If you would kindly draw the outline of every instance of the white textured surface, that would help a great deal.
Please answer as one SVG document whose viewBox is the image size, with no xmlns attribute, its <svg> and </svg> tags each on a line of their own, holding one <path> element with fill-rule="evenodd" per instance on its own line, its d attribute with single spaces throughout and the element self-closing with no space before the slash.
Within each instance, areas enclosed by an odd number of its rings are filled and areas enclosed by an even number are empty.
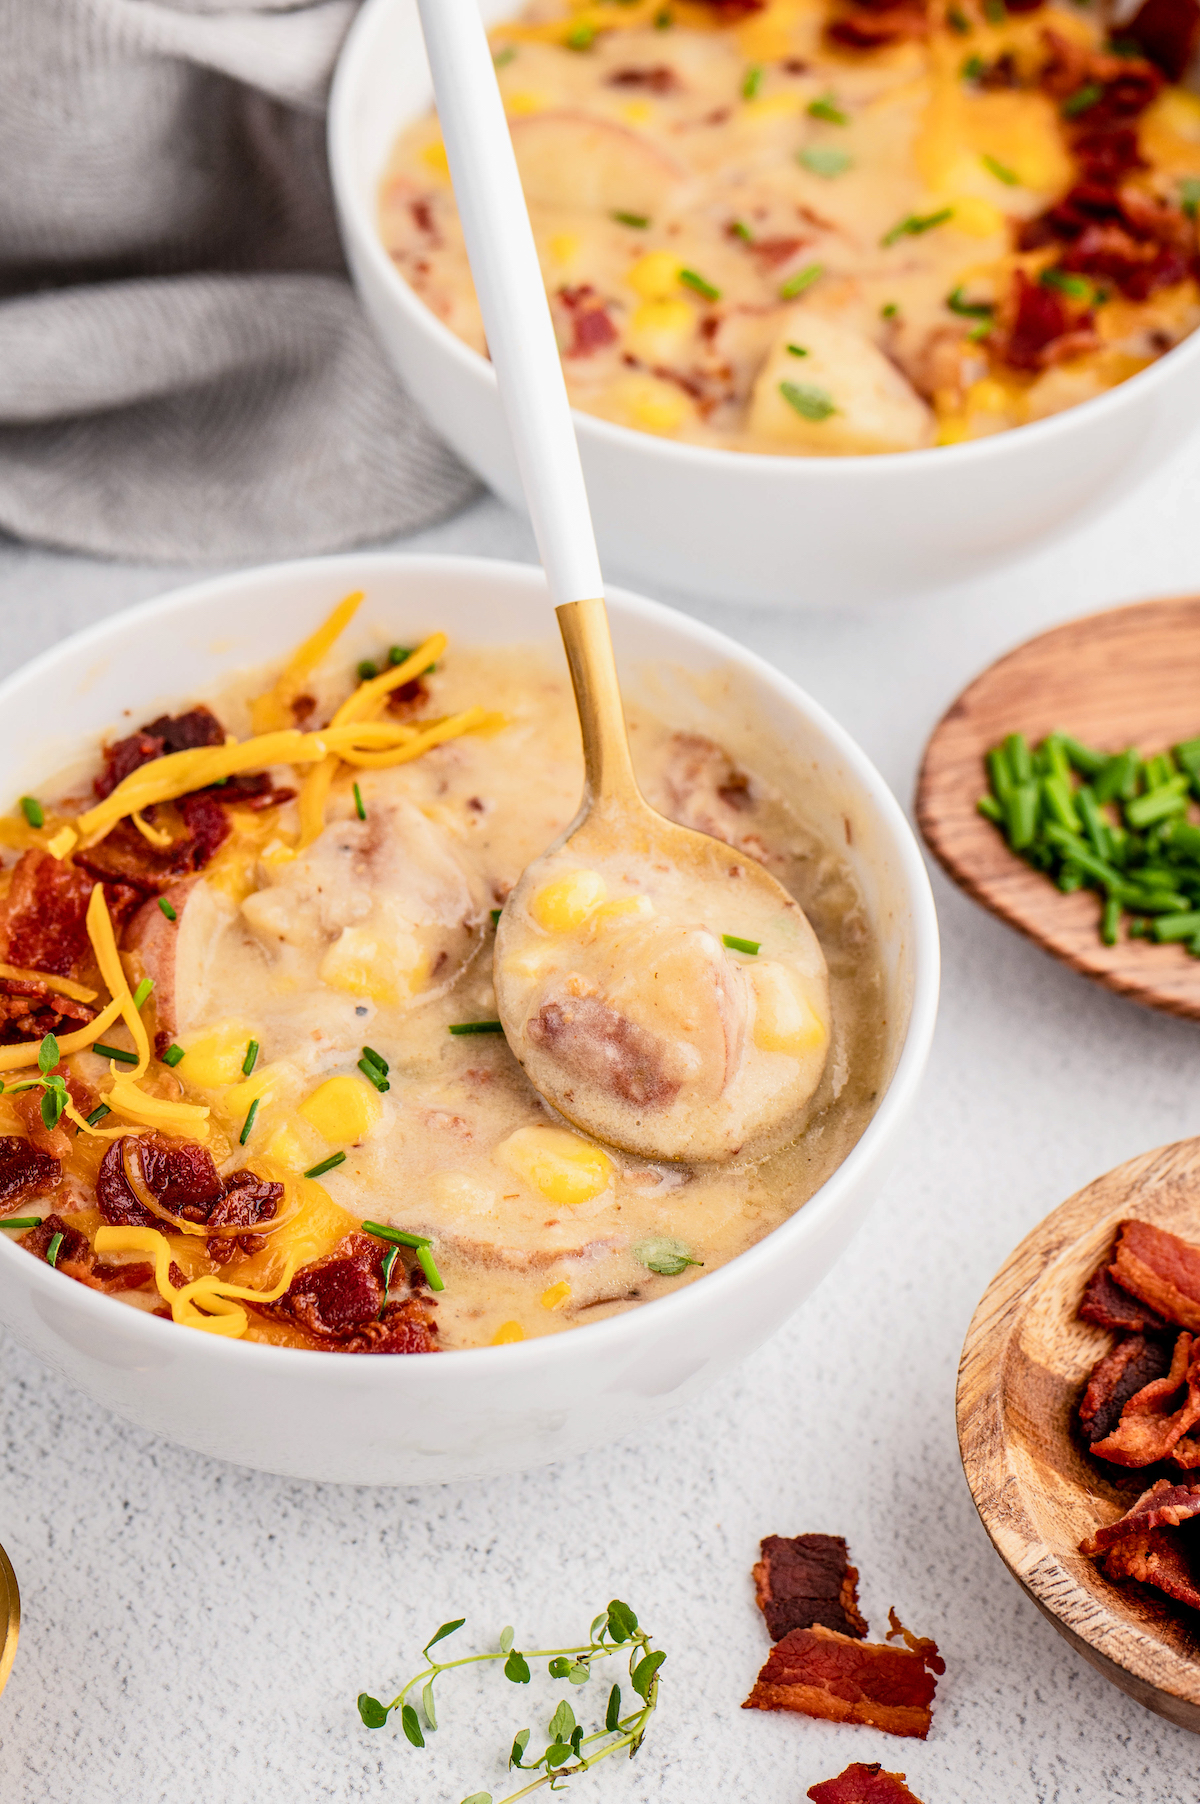
<svg viewBox="0 0 1200 1804">
<path fill-rule="evenodd" d="M 565 1467 L 492 1483 L 412 1493 L 308 1487 L 206 1462 L 94 1413 L 0 1334 L 0 1532 L 22 1581 L 25 1615 L 18 1662 L 0 1707 L 0 1798 L 11 1804 L 121 1804 L 378 1799 L 450 1804 L 481 1787 L 507 1797 L 500 1754 L 513 1730 L 550 1714 L 542 1699 L 499 1678 L 453 1680 L 430 1752 L 359 1725 L 353 1698 L 362 1687 L 383 1694 L 416 1669 L 418 1646 L 443 1618 L 465 1613 L 481 1644 L 509 1621 L 532 1646 L 576 1633 L 614 1592 L 632 1603 L 669 1651 L 660 1716 L 637 1764 L 600 1768 L 575 1795 L 674 1804 L 800 1804 L 808 1785 L 862 1759 L 905 1771 L 924 1804 L 1056 1804 L 1065 1799 L 1195 1804 L 1198 1743 L 1118 1694 L 1070 1651 L 1006 1575 L 980 1528 L 957 1465 L 952 1403 L 956 1358 L 974 1302 L 1003 1255 L 1050 1207 L 1113 1163 L 1197 1129 L 1195 1027 L 1138 1011 L 1062 970 L 935 879 L 947 955 L 942 1019 L 930 1076 L 898 1170 L 866 1233 L 797 1318 L 737 1376 L 662 1430 Z M 1159 479 L 1105 519 L 1003 575 L 902 609 L 781 616 L 728 605 L 704 613 L 807 685 L 856 734 L 907 802 L 924 738 L 943 706 L 986 661 L 1050 621 L 1138 597 L 1200 588 L 1200 440 Z M 763 1533 L 844 1532 L 863 1575 L 863 1605 L 878 1631 L 892 1602 L 915 1630 L 937 1636 L 948 1662 L 928 1743 L 738 1710 L 766 1649 L 747 1574 Z M 0 545 L 0 616 L 6 667 L 90 619 L 184 579 L 184 573 L 128 569 Z M 529 557 L 527 528 L 491 501 L 412 544 Z M 595 1684 L 571 1700 L 599 1715 L 605 1688 Z"/>
</svg>

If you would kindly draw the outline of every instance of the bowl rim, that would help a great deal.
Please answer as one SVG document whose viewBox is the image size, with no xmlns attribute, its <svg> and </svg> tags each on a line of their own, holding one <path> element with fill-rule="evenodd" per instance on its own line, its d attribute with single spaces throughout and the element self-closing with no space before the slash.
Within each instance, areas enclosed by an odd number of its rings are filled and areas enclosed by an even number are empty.
<svg viewBox="0 0 1200 1804">
<path fill-rule="evenodd" d="M 856 1184 L 860 1167 L 868 1170 L 905 1117 L 923 1076 L 935 1026 L 939 990 L 940 950 L 936 912 L 927 869 L 912 828 L 890 788 L 849 734 L 809 695 L 760 656 L 689 615 L 616 585 L 606 592 L 619 624 L 622 614 L 665 626 L 681 639 L 721 655 L 806 718 L 858 782 L 892 844 L 907 900 L 912 973 L 909 1021 L 893 1071 L 873 1116 L 845 1159 L 808 1200 L 774 1230 L 704 1278 L 607 1320 L 582 1324 L 568 1331 L 575 1346 L 602 1347 L 629 1334 L 631 1320 L 665 1327 L 700 1307 L 693 1294 L 699 1290 L 717 1312 L 722 1288 L 753 1280 L 754 1270 L 777 1257 L 780 1234 L 792 1237 L 818 1231 Z M 215 597 L 259 586 L 281 590 L 295 577 L 327 568 L 331 585 L 366 586 L 371 575 L 456 573 L 480 582 L 527 588 L 545 581 L 537 566 L 481 557 L 389 552 L 351 552 L 257 566 L 203 579 L 120 610 L 49 647 L 0 681 L 0 709 L 17 689 L 51 679 L 63 657 L 99 649 L 132 622 L 188 614 Z M 300 1352 L 333 1368 L 376 1373 L 354 1382 L 385 1384 L 394 1365 L 426 1382 L 452 1382 L 457 1374 L 469 1379 L 478 1361 L 506 1357 L 514 1379 L 529 1365 L 549 1357 L 561 1336 L 551 1335 L 495 1347 L 444 1349 L 451 1359 L 352 1359 L 333 1351 L 286 1348 L 192 1332 L 194 1358 L 252 1360 L 263 1370 L 307 1370 L 292 1364 Z M 146 1336 L 147 1351 L 167 1345 L 159 1336 L 179 1329 L 148 1312 L 126 1308 L 113 1317 L 114 1300 L 77 1283 L 64 1293 L 54 1275 L 0 1233 L 0 1268 L 9 1259 L 26 1260 L 25 1281 L 50 1302 L 55 1298 L 103 1326 L 120 1322 L 127 1334 Z"/>
<path fill-rule="evenodd" d="M 692 472 L 709 471 L 719 477 L 741 468 L 794 481 L 870 481 L 878 470 L 912 470 L 914 481 L 933 464 L 938 471 L 986 466 L 1021 454 L 1012 444 L 1042 444 L 1074 432 L 1079 418 L 1087 425 L 1123 408 L 1154 387 L 1173 379 L 1182 363 L 1200 357 L 1200 325 L 1155 361 L 1107 390 L 1049 416 L 978 439 L 906 451 L 838 456 L 753 452 L 691 444 L 633 429 L 574 407 L 570 410 L 577 434 L 617 453 L 675 459 Z M 499 395 L 491 362 L 462 341 L 429 309 L 402 276 L 384 247 L 375 212 L 367 203 L 353 171 L 358 92 L 373 62 L 373 37 L 383 18 L 402 7 L 415 8 L 416 0 L 365 0 L 342 45 L 329 94 L 327 148 L 334 195 L 343 236 L 352 236 L 355 250 L 369 260 L 374 274 L 415 327 L 470 380 Z"/>
</svg>

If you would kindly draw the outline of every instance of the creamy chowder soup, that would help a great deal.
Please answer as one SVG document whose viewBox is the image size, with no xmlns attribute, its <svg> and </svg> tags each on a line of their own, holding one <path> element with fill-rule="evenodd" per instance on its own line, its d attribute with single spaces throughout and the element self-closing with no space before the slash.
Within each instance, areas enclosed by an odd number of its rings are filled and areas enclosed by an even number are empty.
<svg viewBox="0 0 1200 1804">
<path fill-rule="evenodd" d="M 1197 36 L 1194 0 L 1152 0 L 1110 39 L 1099 6 L 1009 0 L 538 0 L 491 37 L 573 405 L 623 425 L 701 445 L 779 454 L 832 455 L 902 451 L 986 436 L 1061 411 L 1144 369 L 1198 325 L 1197 212 L 1200 205 L 1200 100 L 1177 84 Z M 436 118 L 429 116 L 400 135 L 379 195 L 382 237 L 398 269 L 429 308 L 472 348 L 486 350 Z"/>
<path fill-rule="evenodd" d="M 725 1084 L 794 1083 L 794 1111 L 786 1143 L 723 1149 L 721 1160 L 656 1161 L 616 1150 L 552 1114 L 498 1032 L 492 966 L 498 920 L 521 872 L 573 819 L 583 783 L 578 728 L 563 659 L 533 647 L 471 649 L 434 636 L 415 652 L 381 645 L 371 664 L 352 669 L 335 643 L 360 598 L 351 596 L 281 672 L 259 673 L 113 741 L 57 802 L 53 783 L 3 825 L 0 1076 L 0 1224 L 66 1276 L 193 1328 L 288 1346 L 356 1352 L 411 1352 L 501 1344 L 601 1319 L 701 1277 L 778 1227 L 837 1168 L 866 1126 L 883 1083 L 884 1005 L 877 945 L 848 863 L 805 824 L 803 797 L 787 798 L 708 739 L 635 708 L 630 721 L 635 764 L 649 800 L 668 815 L 764 862 L 798 901 L 786 946 L 777 922 L 692 919 L 686 899 L 619 869 L 562 872 L 535 898 L 550 958 L 533 985 L 578 974 L 584 993 L 669 916 L 703 942 L 703 961 L 738 1023 L 720 1049 L 691 1034 L 686 1009 L 640 1018 L 638 996 L 616 1000 L 657 1048 L 660 1081 L 708 1084 L 717 1107 Z"/>
</svg>

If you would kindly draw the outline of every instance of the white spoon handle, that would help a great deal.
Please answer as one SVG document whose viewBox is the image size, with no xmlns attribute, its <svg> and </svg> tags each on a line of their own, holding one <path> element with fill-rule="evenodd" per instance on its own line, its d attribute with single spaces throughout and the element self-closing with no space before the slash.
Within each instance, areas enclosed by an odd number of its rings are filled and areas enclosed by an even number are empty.
<svg viewBox="0 0 1200 1804">
<path fill-rule="evenodd" d="M 419 8 L 451 175 L 490 352 L 544 569 L 554 606 L 603 595 L 603 585 L 582 470 L 546 294 L 478 0 L 419 0 Z"/>
</svg>

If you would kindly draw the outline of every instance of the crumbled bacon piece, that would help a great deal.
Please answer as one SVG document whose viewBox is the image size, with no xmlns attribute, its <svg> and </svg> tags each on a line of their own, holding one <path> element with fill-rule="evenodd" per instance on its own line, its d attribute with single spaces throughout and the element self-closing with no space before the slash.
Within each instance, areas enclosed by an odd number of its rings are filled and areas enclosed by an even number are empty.
<svg viewBox="0 0 1200 1804">
<path fill-rule="evenodd" d="M 1161 1341 L 1147 1339 L 1138 1333 L 1124 1337 L 1113 1350 L 1099 1361 L 1093 1369 L 1079 1409 L 1080 1428 L 1090 1447 L 1105 1439 L 1116 1429 L 1125 1405 L 1147 1385 L 1165 1376 L 1170 1366 L 1170 1354 Z"/>
<path fill-rule="evenodd" d="M 885 1771 L 879 1763 L 853 1763 L 835 1778 L 821 1782 L 809 1788 L 806 1796 L 816 1804 L 921 1804 L 905 1783 L 906 1774 Z"/>
<path fill-rule="evenodd" d="M 1125 1404 L 1116 1427 L 1106 1438 L 1094 1442 L 1090 1450 L 1097 1456 L 1120 1466 L 1141 1467 L 1167 1457 L 1180 1439 L 1200 1421 L 1200 1349 L 1193 1360 L 1193 1337 L 1185 1331 L 1178 1336 L 1169 1372 L 1143 1387 Z"/>
<path fill-rule="evenodd" d="M 1019 268 L 1015 274 L 1007 321 L 998 338 L 999 354 L 1014 368 L 1040 370 L 1093 348 L 1097 341 L 1091 312 L 1071 316 L 1061 292 L 1033 281 Z"/>
<path fill-rule="evenodd" d="M 1171 1233 L 1145 1221 L 1127 1220 L 1120 1223 L 1110 1272 L 1115 1281 L 1169 1320 L 1193 1331 L 1200 1331 L 1200 1249 Z"/>
<path fill-rule="evenodd" d="M 162 850 L 151 845 L 128 819 L 120 821 L 96 846 L 75 853 L 76 862 L 96 878 L 107 884 L 125 885 L 137 905 L 148 896 L 162 893 L 182 877 L 203 869 L 230 832 L 226 811 L 210 789 L 183 797 L 177 805 L 187 831 Z"/>
<path fill-rule="evenodd" d="M 104 799 L 128 776 L 143 765 L 169 753 L 223 744 L 226 736 L 222 725 L 208 708 L 200 706 L 177 717 L 163 716 L 139 729 L 133 734 L 104 748 L 105 769 L 93 784 L 97 798 Z"/>
<path fill-rule="evenodd" d="M 1166 1319 L 1115 1281 L 1109 1270 L 1115 1252 L 1111 1248 L 1085 1286 L 1078 1312 L 1080 1318 L 1103 1328 L 1136 1334 L 1159 1333 L 1167 1329 Z"/>
<path fill-rule="evenodd" d="M 1146 0 L 1133 18 L 1119 28 L 1119 36 L 1138 45 L 1148 60 L 1157 66 L 1172 83 L 1181 81 L 1191 62 L 1200 38 L 1200 9 L 1194 0 Z"/>
<path fill-rule="evenodd" d="M 61 1183 L 61 1164 L 59 1160 L 33 1147 L 27 1139 L 14 1135 L 0 1136 L 0 1208 L 9 1213 L 23 1198 L 48 1193 Z"/>
<path fill-rule="evenodd" d="M 1104 129 L 1081 131 L 1072 138 L 1072 150 L 1079 167 L 1082 185 L 1112 186 L 1124 175 L 1149 166 L 1141 155 L 1137 130 L 1130 126 L 1115 126 Z"/>
<path fill-rule="evenodd" d="M 414 1353 L 436 1351 L 436 1325 L 432 1303 L 415 1295 L 385 1305 L 381 1270 L 386 1247 L 371 1235 L 351 1234 L 327 1257 L 299 1270 L 284 1297 L 264 1312 L 294 1323 L 327 1350 L 360 1353 Z"/>
<path fill-rule="evenodd" d="M 676 71 L 668 65 L 657 65 L 650 67 L 626 67 L 613 71 L 606 79 L 608 86 L 643 89 L 661 96 L 677 91 L 681 85 Z"/>
<path fill-rule="evenodd" d="M 923 7 L 905 4 L 876 7 L 871 0 L 858 0 L 853 9 L 840 16 L 827 27 L 827 36 L 834 43 L 845 48 L 870 51 L 903 41 L 919 40 L 928 34 L 928 20 Z"/>
<path fill-rule="evenodd" d="M 142 1177 L 147 1190 L 164 1209 L 184 1219 L 203 1224 L 226 1191 L 208 1149 L 191 1142 L 151 1133 L 138 1138 Z M 123 1156 L 123 1140 L 115 1140 L 105 1154 L 96 1176 L 96 1201 L 106 1224 L 164 1228 L 163 1220 L 139 1202 L 126 1177 Z"/>
<path fill-rule="evenodd" d="M 931 1672 L 943 1669 L 933 1642 L 919 1644 L 925 1651 L 862 1642 L 820 1626 L 792 1631 L 774 1646 L 743 1708 L 791 1711 L 826 1720 L 871 1725 L 894 1735 L 926 1738 L 937 1681 Z"/>
<path fill-rule="evenodd" d="M 706 4 L 711 7 L 720 23 L 734 24 L 751 15 L 766 8 L 767 0 L 701 0 L 701 4 Z"/>
<path fill-rule="evenodd" d="M 237 805 L 256 812 L 280 804 L 295 797 L 296 789 L 288 787 L 275 788 L 269 772 L 235 774 L 219 785 L 215 785 L 193 792 L 193 796 L 209 797 L 227 806 Z M 313 697 L 303 697 L 296 700 L 307 702 L 310 714 L 316 705 Z M 291 705 L 295 714 L 296 703 Z"/>
<path fill-rule="evenodd" d="M 206 1216 L 209 1229 L 243 1228 L 250 1230 L 275 1216 L 284 1194 L 283 1184 L 262 1179 L 248 1169 L 232 1173 L 225 1181 L 225 1193 Z M 250 1231 L 236 1235 L 227 1233 L 211 1235 L 206 1244 L 206 1252 L 218 1265 L 227 1262 L 239 1251 L 248 1256 L 260 1250 L 265 1243 L 264 1237 Z"/>
<path fill-rule="evenodd" d="M 397 716 L 404 717 L 418 712 L 428 700 L 429 692 L 424 677 L 417 677 L 389 692 L 386 703 L 389 712 Z"/>
<path fill-rule="evenodd" d="M 777 1641 L 794 1629 L 812 1627 L 816 1623 L 860 1639 L 866 1636 L 868 1626 L 858 1610 L 857 1570 L 848 1564 L 847 1544 L 842 1537 L 813 1533 L 790 1538 L 770 1536 L 761 1541 L 761 1559 L 753 1568 L 757 1602 L 773 1640 Z"/>
<path fill-rule="evenodd" d="M 1196 1572 L 1180 1530 L 1162 1528 L 1117 1543 L 1103 1559 L 1103 1571 L 1112 1580 L 1131 1578 L 1157 1588 L 1176 1601 L 1200 1609 L 1200 1575 Z"/>
<path fill-rule="evenodd" d="M 558 292 L 557 299 L 571 329 L 571 342 L 565 347 L 564 355 L 571 357 L 587 356 L 616 341 L 618 334 L 617 328 L 607 312 L 605 303 L 589 283 L 578 287 L 563 287 Z"/>
<path fill-rule="evenodd" d="M 93 885 L 92 879 L 68 862 L 58 860 L 46 852 L 34 849 L 25 852 L 15 866 L 2 916 L 3 960 L 9 964 L 62 977 L 74 976 L 91 954 L 85 923 L 87 907 Z"/>
<path fill-rule="evenodd" d="M 552 1054 L 564 1067 L 636 1107 L 664 1107 L 675 1098 L 681 1085 L 666 1069 L 664 1043 L 656 1034 L 622 1015 L 598 997 L 586 996 L 547 1001 L 527 1023 L 526 1030 L 532 1043 Z"/>
<path fill-rule="evenodd" d="M 43 1261 L 55 1236 L 61 1234 L 62 1239 L 55 1262 L 56 1268 L 71 1276 L 75 1275 L 74 1267 L 83 1267 L 89 1265 L 90 1244 L 86 1235 L 71 1226 L 66 1218 L 57 1213 L 51 1213 L 36 1227 L 29 1230 L 20 1236 L 19 1244 Z"/>
<path fill-rule="evenodd" d="M 1094 1535 L 1080 1544 L 1080 1552 L 1095 1558 L 1118 1542 L 1163 1526 L 1176 1526 L 1200 1514 L 1200 1485 L 1178 1485 L 1167 1479 L 1160 1479 L 1138 1498 L 1132 1507 L 1117 1521 L 1097 1529 Z"/>
<path fill-rule="evenodd" d="M 1092 50 L 1048 28 L 1041 34 L 1048 54 L 1039 75 L 1039 86 L 1053 98 L 1065 104 L 1069 113 L 1078 96 L 1088 100 L 1074 116 L 1084 130 L 1133 119 L 1148 107 L 1164 85 L 1161 71 L 1145 59 L 1121 57 Z"/>
<path fill-rule="evenodd" d="M 65 997 L 45 985 L 32 980 L 0 978 L 0 1042 L 12 1043 L 43 1038 L 45 1034 L 70 1031 L 93 1020 L 96 1011 L 87 1004 Z M 64 1030 L 63 1022 L 71 1024 Z"/>
</svg>

